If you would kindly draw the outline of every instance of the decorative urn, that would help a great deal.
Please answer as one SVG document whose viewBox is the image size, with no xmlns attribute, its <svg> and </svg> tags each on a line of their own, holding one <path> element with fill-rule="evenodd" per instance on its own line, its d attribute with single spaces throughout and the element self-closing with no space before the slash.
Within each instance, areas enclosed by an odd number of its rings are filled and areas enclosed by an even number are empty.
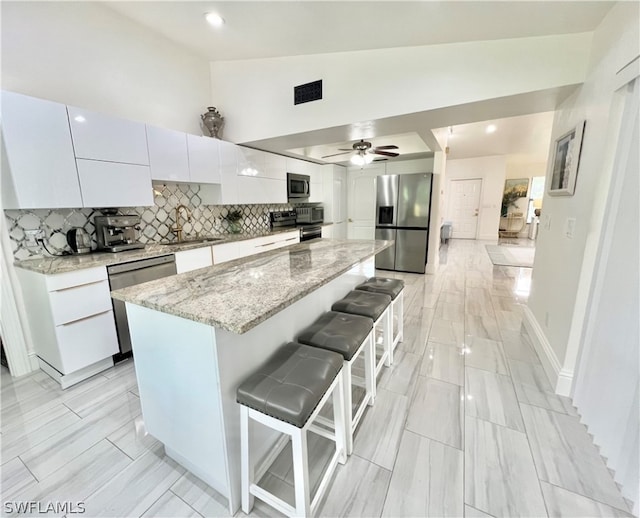
<svg viewBox="0 0 640 518">
<path fill-rule="evenodd" d="M 201 119 L 204 126 L 208 132 L 210 137 L 217 138 L 221 138 L 221 131 L 224 124 L 224 119 L 215 107 L 208 107 L 206 113 L 201 115 Z"/>
</svg>

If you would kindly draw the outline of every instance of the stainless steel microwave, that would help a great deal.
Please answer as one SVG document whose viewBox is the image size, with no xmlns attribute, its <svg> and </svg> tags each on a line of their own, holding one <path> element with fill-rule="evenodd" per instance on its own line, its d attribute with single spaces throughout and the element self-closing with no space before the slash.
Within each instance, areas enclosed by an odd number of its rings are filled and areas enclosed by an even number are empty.
<svg viewBox="0 0 640 518">
<path fill-rule="evenodd" d="M 310 197 L 310 176 L 290 173 L 287 173 L 287 194 L 289 201 L 301 201 Z"/>
</svg>

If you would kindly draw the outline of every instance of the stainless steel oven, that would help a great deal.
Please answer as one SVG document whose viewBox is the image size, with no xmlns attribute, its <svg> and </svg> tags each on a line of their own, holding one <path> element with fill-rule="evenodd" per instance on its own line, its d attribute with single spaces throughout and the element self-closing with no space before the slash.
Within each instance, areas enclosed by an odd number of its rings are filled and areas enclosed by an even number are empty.
<svg viewBox="0 0 640 518">
<path fill-rule="evenodd" d="M 287 193 L 289 201 L 303 201 L 310 197 L 310 176 L 290 173 L 287 173 Z"/>
<path fill-rule="evenodd" d="M 322 227 L 319 225 L 301 225 L 300 228 L 300 241 L 306 241 L 322 237 Z"/>
</svg>

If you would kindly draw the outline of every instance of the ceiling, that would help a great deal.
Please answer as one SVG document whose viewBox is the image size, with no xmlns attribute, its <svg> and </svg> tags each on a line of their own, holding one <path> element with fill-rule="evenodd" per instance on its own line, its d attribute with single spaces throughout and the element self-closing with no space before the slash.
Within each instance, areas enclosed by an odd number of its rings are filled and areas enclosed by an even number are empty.
<svg viewBox="0 0 640 518">
<path fill-rule="evenodd" d="M 593 31 L 612 6 L 614 2 L 552 1 L 326 1 L 163 1 L 103 1 L 105 6 L 163 35 L 209 61 L 258 59 L 274 57 L 499 39 Z M 449 159 L 506 154 L 547 158 L 553 109 L 577 88 L 573 85 L 564 87 L 425 112 L 408 114 L 371 121 L 358 121 L 342 126 L 244 143 L 256 148 L 326 163 L 349 164 L 350 154 L 322 159 L 362 138 L 371 142 L 374 146 L 396 144 L 401 154 L 396 160 L 426 157 L 442 147 L 431 130 L 447 135 L 449 126 L 453 126 L 453 136 L 449 143 Z M 208 25 L 203 15 L 212 11 L 218 12 L 227 22 L 216 30 Z M 491 121 L 499 128 L 493 135 L 486 134 L 485 127 Z"/>
<path fill-rule="evenodd" d="M 481 156 L 504 155 L 528 155 L 534 163 L 544 161 L 548 155 L 554 112 L 545 112 L 527 115 L 452 126 L 448 128 L 443 128 L 449 135 L 448 145 L 449 149 L 448 159 L 461 159 Z M 494 125 L 497 129 L 492 133 L 488 133 L 486 128 L 490 125 Z"/>
<path fill-rule="evenodd" d="M 499 39 L 592 31 L 612 6 L 614 2 L 552 1 L 409 1 L 247 1 L 152 1 L 107 1 L 104 5 L 188 48 L 193 52 L 211 61 L 249 59 L 438 44 L 469 41 Z M 220 29 L 214 29 L 208 25 L 203 15 L 212 11 L 218 12 L 227 22 Z"/>
</svg>

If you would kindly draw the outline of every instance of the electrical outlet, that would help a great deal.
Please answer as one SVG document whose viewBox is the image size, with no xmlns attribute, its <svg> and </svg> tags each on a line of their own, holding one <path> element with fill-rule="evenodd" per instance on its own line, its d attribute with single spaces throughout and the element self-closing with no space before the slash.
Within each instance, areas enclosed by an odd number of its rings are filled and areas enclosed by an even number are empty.
<svg viewBox="0 0 640 518">
<path fill-rule="evenodd" d="M 45 232 L 41 228 L 36 230 L 25 230 L 26 242 L 28 247 L 34 247 L 38 246 L 37 240 L 45 238 Z"/>
</svg>

